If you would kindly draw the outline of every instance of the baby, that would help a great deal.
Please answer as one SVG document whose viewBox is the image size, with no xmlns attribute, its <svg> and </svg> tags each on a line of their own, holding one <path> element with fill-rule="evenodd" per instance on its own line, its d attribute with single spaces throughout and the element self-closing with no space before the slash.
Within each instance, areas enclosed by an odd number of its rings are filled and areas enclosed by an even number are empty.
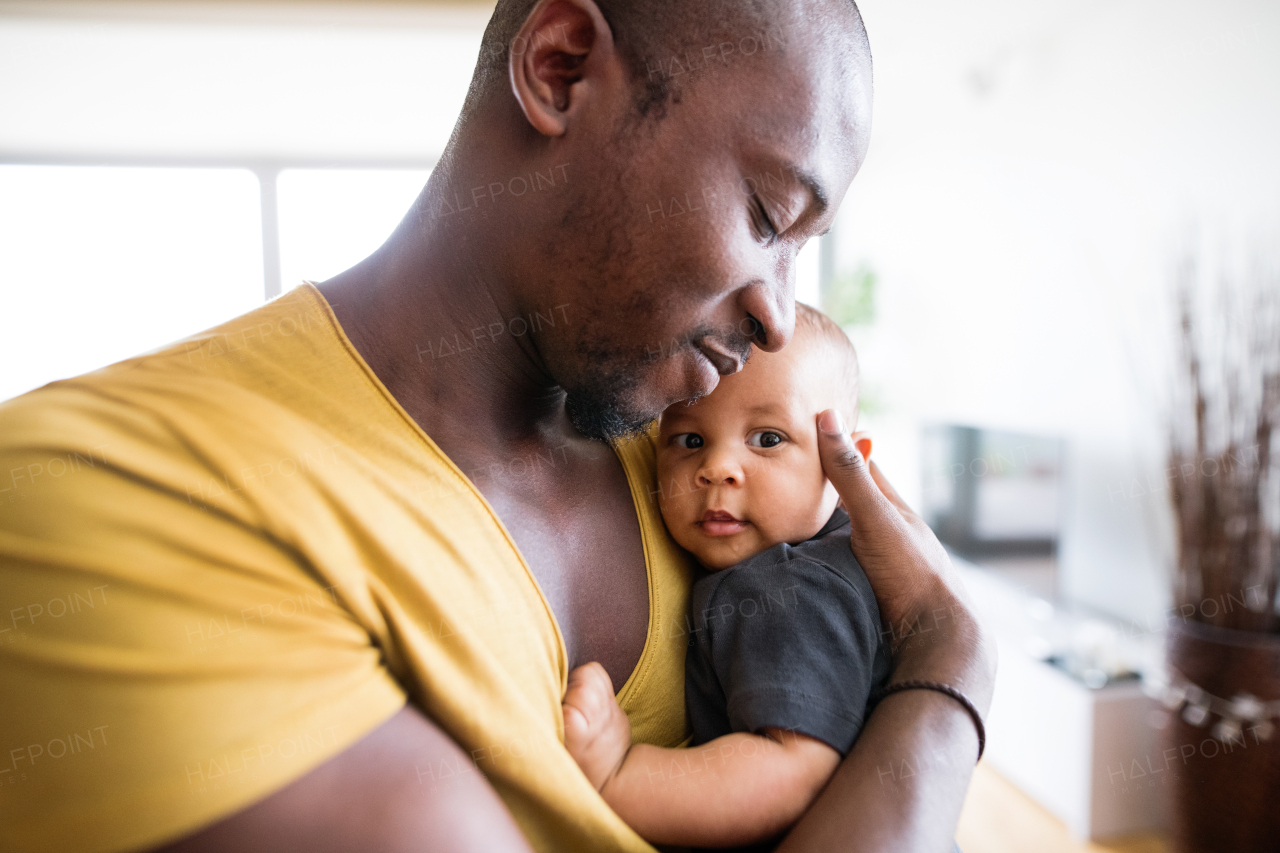
<svg viewBox="0 0 1280 853">
<path fill-rule="evenodd" d="M 693 739 L 689 750 L 630 743 L 630 729 L 604 668 L 593 662 L 571 672 L 564 704 L 566 747 L 608 803 L 637 832 L 652 843 L 702 847 L 735 847 L 773 839 L 796 821 L 822 789 L 858 735 L 871 693 L 885 682 L 890 667 L 878 607 L 869 582 L 851 553 L 849 520 L 820 464 L 816 416 L 830 407 L 841 411 L 847 424 L 856 424 L 858 369 L 854 347 L 833 320 L 798 303 L 794 341 L 779 353 L 754 352 L 748 364 L 700 401 L 672 406 L 661 416 L 658 454 L 659 504 L 669 532 L 707 570 L 693 585 L 685 691 Z M 870 455 L 870 440 L 854 433 L 860 452 Z"/>
</svg>

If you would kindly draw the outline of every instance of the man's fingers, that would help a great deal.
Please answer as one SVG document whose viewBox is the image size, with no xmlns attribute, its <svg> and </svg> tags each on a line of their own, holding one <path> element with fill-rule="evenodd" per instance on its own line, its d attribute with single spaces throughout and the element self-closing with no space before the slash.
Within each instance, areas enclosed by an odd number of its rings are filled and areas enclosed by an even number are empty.
<svg viewBox="0 0 1280 853">
<path fill-rule="evenodd" d="M 911 508 L 900 496 L 878 467 L 875 462 L 868 462 L 871 476 L 882 494 L 905 515 L 914 516 L 914 512 Z"/>
<path fill-rule="evenodd" d="M 828 410 L 817 417 L 819 449 L 825 474 L 837 490 L 850 517 L 852 549 L 872 586 L 883 617 L 890 626 L 909 624 L 922 614 L 922 604 L 928 601 L 941 582 L 944 587 L 959 588 L 943 576 L 950 571 L 949 557 L 932 532 L 901 498 L 874 464 L 863 458 L 853 437 L 847 433 L 838 411 Z M 899 639 L 891 640 L 890 646 L 898 645 Z"/>
<path fill-rule="evenodd" d="M 819 450 L 825 474 L 835 487 L 851 517 L 855 531 L 867 521 L 886 518 L 895 512 L 873 477 L 871 469 L 845 428 L 842 417 L 837 410 L 830 409 L 823 412 L 818 418 Z"/>
</svg>

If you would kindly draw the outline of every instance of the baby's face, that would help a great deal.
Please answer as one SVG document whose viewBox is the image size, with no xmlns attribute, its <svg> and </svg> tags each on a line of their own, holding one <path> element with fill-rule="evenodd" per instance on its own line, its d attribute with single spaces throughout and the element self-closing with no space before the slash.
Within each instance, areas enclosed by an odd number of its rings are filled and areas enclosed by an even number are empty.
<svg viewBox="0 0 1280 853">
<path fill-rule="evenodd" d="M 674 404 L 661 415 L 658 463 L 660 508 L 673 538 L 710 570 L 724 569 L 779 543 L 798 543 L 815 535 L 829 518 L 839 499 L 824 474 L 818 453 L 816 415 L 833 406 L 838 394 L 830 387 L 832 374 L 814 358 L 825 349 L 798 340 L 779 353 L 754 352 L 746 366 L 737 374 L 722 377 L 715 391 L 695 404 Z"/>
</svg>

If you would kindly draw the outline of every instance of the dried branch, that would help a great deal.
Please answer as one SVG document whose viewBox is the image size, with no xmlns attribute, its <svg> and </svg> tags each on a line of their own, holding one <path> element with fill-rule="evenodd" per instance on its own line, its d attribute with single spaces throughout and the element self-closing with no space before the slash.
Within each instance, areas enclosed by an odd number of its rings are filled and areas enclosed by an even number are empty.
<svg viewBox="0 0 1280 853">
<path fill-rule="evenodd" d="M 1204 622 L 1236 630 L 1280 632 L 1276 609 L 1280 563 L 1280 455 L 1276 451 L 1280 441 L 1280 279 L 1262 272 L 1243 282 L 1226 278 L 1216 291 L 1217 301 L 1207 310 L 1196 310 L 1205 303 L 1196 264 L 1190 258 L 1179 267 L 1176 280 L 1180 380 L 1170 434 L 1169 464 L 1177 474 L 1171 494 L 1178 536 L 1178 555 L 1174 584 L 1175 602 Z M 1211 599 L 1220 603 L 1211 609 L 1203 605 Z"/>
</svg>

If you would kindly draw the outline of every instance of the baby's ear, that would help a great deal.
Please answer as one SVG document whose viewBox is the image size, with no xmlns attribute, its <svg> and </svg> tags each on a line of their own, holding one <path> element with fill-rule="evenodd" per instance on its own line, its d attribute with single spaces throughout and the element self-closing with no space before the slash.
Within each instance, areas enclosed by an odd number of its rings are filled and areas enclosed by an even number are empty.
<svg viewBox="0 0 1280 853">
<path fill-rule="evenodd" d="M 873 443 L 869 432 L 861 431 L 851 433 L 851 437 L 855 445 L 865 460 L 869 460 L 871 456 Z"/>
</svg>

